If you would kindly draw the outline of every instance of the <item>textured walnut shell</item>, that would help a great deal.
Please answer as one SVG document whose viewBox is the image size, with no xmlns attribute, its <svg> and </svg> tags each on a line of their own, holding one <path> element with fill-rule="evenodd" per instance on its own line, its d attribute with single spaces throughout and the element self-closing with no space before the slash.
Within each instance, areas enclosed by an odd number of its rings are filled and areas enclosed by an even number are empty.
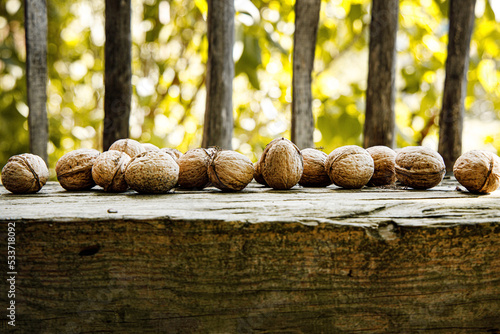
<svg viewBox="0 0 500 334">
<path fill-rule="evenodd" d="M 9 191 L 16 194 L 31 193 L 37 193 L 45 184 L 49 176 L 49 172 L 45 163 L 41 157 L 33 154 L 26 153 L 24 154 L 16 155 L 9 158 L 1 173 L 1 178 L 3 186 Z"/>
<path fill-rule="evenodd" d="M 141 144 L 144 149 L 144 151 L 160 151 L 160 150 L 156 145 L 149 143 L 143 143 Z"/>
<path fill-rule="evenodd" d="M 262 172 L 262 165 L 259 159 L 259 161 L 254 164 L 254 178 L 256 182 L 263 185 L 268 186 L 266 182 L 263 177 Z"/>
<path fill-rule="evenodd" d="M 487 151 L 473 150 L 462 154 L 456 161 L 453 168 L 454 175 L 458 182 L 462 185 L 469 191 L 473 193 L 489 193 L 497 190 L 500 184 L 500 158 L 493 153 Z"/>
<path fill-rule="evenodd" d="M 177 162 L 177 161 L 183 154 L 179 150 L 172 148 L 162 148 L 161 151 L 168 154 Z"/>
<path fill-rule="evenodd" d="M 214 153 L 208 168 L 208 175 L 210 183 L 214 186 L 224 191 L 239 191 L 243 189 L 253 180 L 254 170 L 252 162 L 244 154 L 229 150 L 221 150 Z"/>
<path fill-rule="evenodd" d="M 372 158 L 366 150 L 356 145 L 348 145 L 333 150 L 328 156 L 325 166 L 327 172 L 332 182 L 337 186 L 348 189 L 357 189 L 361 188 L 367 184 L 371 178 L 374 172 L 374 163 Z"/>
<path fill-rule="evenodd" d="M 59 183 L 65 189 L 71 191 L 88 190 L 95 186 L 95 183 L 92 177 L 92 169 L 93 163 L 100 153 L 100 152 L 94 149 L 79 149 L 70 152 L 64 155 L 57 161 L 55 169 Z"/>
<path fill-rule="evenodd" d="M 148 193 L 152 194 L 167 193 L 177 184 L 179 173 L 179 167 L 175 161 L 166 153 L 159 151 L 148 151 L 139 154 L 132 158 L 128 164 L 125 171 L 125 179 L 130 188 L 140 193 Z"/>
<path fill-rule="evenodd" d="M 281 190 L 290 189 L 298 183 L 303 173 L 303 158 L 301 153 L 297 146 L 287 139 L 283 138 L 279 138 L 272 141 L 265 149 L 261 158 L 261 162 L 262 176 L 267 184 L 274 189 Z"/>
<path fill-rule="evenodd" d="M 125 170 L 127 165 L 131 159 L 129 155 L 123 152 L 112 150 L 104 152 L 97 157 L 93 164 L 92 171 L 92 175 L 94 182 L 108 192 L 123 192 L 127 190 L 128 186 L 125 180 Z"/>
<path fill-rule="evenodd" d="M 374 146 L 366 149 L 369 154 L 370 154 L 374 161 L 374 171 L 373 175 L 368 184 L 368 185 L 373 186 L 381 186 L 394 184 L 396 181 L 395 162 L 396 152 L 392 149 L 386 146 Z"/>
<path fill-rule="evenodd" d="M 188 151 L 178 159 L 179 169 L 179 179 L 178 183 L 180 187 L 190 189 L 194 188 L 201 189 L 209 185 L 208 172 L 208 167 L 210 163 L 211 157 L 215 150 L 213 149 L 196 148 Z"/>
<path fill-rule="evenodd" d="M 395 165 L 396 175 L 401 184 L 416 189 L 428 189 L 438 185 L 442 180 L 446 171 L 445 165 L 443 159 L 439 153 L 429 148 L 420 146 L 410 146 L 402 149 L 396 154 Z"/>
<path fill-rule="evenodd" d="M 146 151 L 142 144 L 135 140 L 131 139 L 120 139 L 116 141 L 109 147 L 109 150 L 115 150 L 123 152 L 127 154 L 132 158 L 136 155 Z"/>
<path fill-rule="evenodd" d="M 303 157 L 304 167 L 303 173 L 301 178 L 299 184 L 306 187 L 326 187 L 332 183 L 325 169 L 325 163 L 327 158 L 327 154 L 317 149 L 308 148 L 301 150 L 301 152 Z"/>
</svg>

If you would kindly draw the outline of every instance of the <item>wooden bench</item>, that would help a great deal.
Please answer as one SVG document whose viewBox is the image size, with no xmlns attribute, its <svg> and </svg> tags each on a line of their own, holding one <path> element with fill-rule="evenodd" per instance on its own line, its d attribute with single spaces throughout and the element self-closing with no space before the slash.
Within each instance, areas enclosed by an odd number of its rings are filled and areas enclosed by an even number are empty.
<svg viewBox="0 0 500 334">
<path fill-rule="evenodd" d="M 275 191 L 253 183 L 240 193 L 223 193 L 213 188 L 197 191 L 179 190 L 163 195 L 141 195 L 131 191 L 120 194 L 108 194 L 97 189 L 87 192 L 66 192 L 56 183 L 50 182 L 36 195 L 12 195 L 0 186 L 0 226 L 15 223 L 16 243 L 16 328 L 22 333 L 335 333 L 343 332 L 391 333 L 500 333 L 500 191 L 482 197 L 457 190 L 458 183 L 448 177 L 440 186 L 426 191 L 407 190 L 400 187 L 345 190 L 331 186 L 327 188 L 294 188 L 288 191 Z M 0 249 L 7 249 L 6 227 L 0 231 Z M 1 260 L 0 271 L 7 273 L 6 261 Z M 0 328 L 8 328 L 4 316 Z"/>
</svg>

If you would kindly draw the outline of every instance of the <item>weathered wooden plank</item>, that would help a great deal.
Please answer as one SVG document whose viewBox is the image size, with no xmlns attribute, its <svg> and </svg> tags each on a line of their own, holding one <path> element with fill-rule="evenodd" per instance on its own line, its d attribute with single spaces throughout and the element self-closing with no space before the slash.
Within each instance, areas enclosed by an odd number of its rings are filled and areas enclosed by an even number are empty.
<svg viewBox="0 0 500 334">
<path fill-rule="evenodd" d="M 232 91 L 234 74 L 233 48 L 234 42 L 234 20 L 235 12 L 233 0 L 208 0 L 207 31 L 208 43 L 209 41 L 206 81 L 207 92 L 202 145 L 204 147 L 217 146 L 226 149 L 231 149 L 232 145 L 233 123 Z"/>
<path fill-rule="evenodd" d="M 105 90 L 104 109 L 103 150 L 107 150 L 115 140 L 129 137 L 129 121 L 131 106 L 132 85 L 131 80 L 131 0 L 106 0 L 105 19 L 105 31 L 106 35 L 105 52 Z"/>
<path fill-rule="evenodd" d="M 156 332 L 244 333 L 261 331 L 302 333 L 360 331 L 375 333 L 428 331 L 437 333 L 496 332 L 500 329 L 500 190 L 484 197 L 456 190 L 458 184 L 452 179 L 446 179 L 440 186 L 426 191 L 407 190 L 400 187 L 345 190 L 332 186 L 325 188 L 294 188 L 289 191 L 274 191 L 253 183 L 241 193 L 223 193 L 213 188 L 200 191 L 177 190 L 166 195 L 141 195 L 131 191 L 119 194 L 106 194 L 99 188 L 86 192 L 66 192 L 53 181 L 35 195 L 12 195 L 0 186 L 0 248 L 6 249 L 7 222 L 16 222 L 17 289 L 16 300 L 16 328 L 21 332 L 105 332 L 118 333 Z M 0 261 L 0 272 L 7 272 L 6 261 Z M 6 305 L 6 294 L 0 294 L 0 304 Z"/>
<path fill-rule="evenodd" d="M 474 12 L 476 0 L 450 0 L 448 56 L 446 63 L 446 75 L 443 96 L 443 103 L 439 121 L 439 140 L 438 151 L 443 157 L 446 166 L 447 172 L 452 172 L 455 161 L 462 154 L 462 138 L 464 107 L 464 101 L 466 94 L 467 78 L 466 78 L 469 65 L 469 59 L 470 41 L 474 24 L 475 15 Z"/>
<path fill-rule="evenodd" d="M 48 26 L 46 0 L 25 0 L 25 23 L 26 45 L 26 69 L 27 97 L 29 109 L 28 124 L 29 122 L 30 148 L 31 153 L 38 155 L 48 164 L 48 154 L 47 150 L 48 138 L 48 121 L 46 105 L 47 99 L 47 36 Z"/>
<path fill-rule="evenodd" d="M 308 333 L 315 332 L 365 331 L 374 333 L 431 331 L 445 333 L 467 331 L 495 332 L 500 329 L 500 256 L 500 235 L 498 224 L 440 227 L 396 227 L 389 233 L 387 227 L 370 230 L 358 226 L 321 224 L 317 226 L 298 224 L 247 224 L 243 222 L 189 221 L 164 220 L 126 221 L 121 220 L 53 223 L 49 221 L 17 223 L 18 260 L 17 328 L 34 332 L 73 332 L 106 331 L 114 333 L 130 333 L 158 331 L 228 333 L 254 332 L 259 330 Z"/>
<path fill-rule="evenodd" d="M 49 182 L 37 195 L 13 195 L 0 186 L 0 195 L 3 206 L 0 215 L 1 220 L 38 220 L 63 221 L 158 219 L 168 217 L 174 220 L 207 220 L 227 222 L 239 221 L 251 223 L 275 223 L 279 222 L 313 224 L 353 224 L 365 227 L 373 227 L 389 222 L 404 226 L 439 226 L 500 222 L 500 190 L 484 197 L 456 190 L 457 181 L 446 179 L 441 186 L 424 191 L 408 190 L 398 187 L 388 189 L 382 188 L 364 188 L 360 190 L 347 190 L 332 186 L 325 188 L 303 188 L 297 186 L 288 191 L 278 191 L 262 187 L 253 182 L 240 193 L 223 193 L 213 187 L 200 191 L 191 191 L 176 189 L 171 193 L 163 195 L 142 195 L 132 191 L 116 194 L 105 193 L 97 186 L 93 191 L 68 193 L 55 182 Z"/>
<path fill-rule="evenodd" d="M 292 98 L 292 111 L 291 140 L 301 149 L 310 147 L 314 147 L 313 132 L 314 134 L 314 119 L 312 111 L 312 93 L 311 89 L 312 79 L 311 75 L 313 70 L 319 18 L 321 4 L 321 0 L 297 0 L 295 4 L 295 27 L 294 38 L 293 61 Z"/>
<path fill-rule="evenodd" d="M 370 26 L 369 61 L 369 67 L 366 97 L 366 108 L 364 128 L 364 147 L 369 147 L 377 145 L 384 145 L 390 147 L 394 147 L 395 139 L 395 114 L 394 110 L 395 90 L 396 44 L 396 39 L 398 24 L 399 0 L 373 0 L 372 5 L 372 16 Z"/>
</svg>

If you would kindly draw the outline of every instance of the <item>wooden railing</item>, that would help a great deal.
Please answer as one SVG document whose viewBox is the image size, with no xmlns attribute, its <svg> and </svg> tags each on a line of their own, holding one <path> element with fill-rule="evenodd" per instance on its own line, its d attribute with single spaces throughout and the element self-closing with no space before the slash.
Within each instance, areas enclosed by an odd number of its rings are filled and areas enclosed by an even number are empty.
<svg viewBox="0 0 500 334">
<path fill-rule="evenodd" d="M 370 32 L 368 85 L 366 95 L 366 111 L 364 129 L 364 146 L 383 145 L 394 147 L 395 141 L 395 73 L 396 53 L 395 44 L 397 32 L 399 0 L 373 0 Z M 234 65 L 232 57 L 232 47 L 234 43 L 234 0 L 208 0 L 208 24 L 207 31 L 209 44 L 206 82 L 207 88 L 206 108 L 202 146 L 217 146 L 230 149 L 233 128 L 232 105 L 232 80 L 234 76 Z M 106 0 L 105 93 L 103 144 L 104 151 L 116 140 L 128 136 L 131 95 L 131 0 Z M 473 29 L 475 0 L 450 0 L 450 23 L 448 53 L 442 110 L 440 115 L 439 150 L 450 172 L 462 149 L 462 131 L 466 78 L 468 67 L 470 38 Z M 321 0 L 296 0 L 295 8 L 296 14 L 293 57 L 293 88 L 291 138 L 300 148 L 313 147 L 314 121 L 312 111 L 311 75 L 313 67 Z M 47 38 L 47 21 L 46 0 L 26 0 L 27 81 L 28 85 L 29 124 L 31 151 L 47 160 L 48 127 L 46 105 L 47 66 L 46 60 Z"/>
</svg>

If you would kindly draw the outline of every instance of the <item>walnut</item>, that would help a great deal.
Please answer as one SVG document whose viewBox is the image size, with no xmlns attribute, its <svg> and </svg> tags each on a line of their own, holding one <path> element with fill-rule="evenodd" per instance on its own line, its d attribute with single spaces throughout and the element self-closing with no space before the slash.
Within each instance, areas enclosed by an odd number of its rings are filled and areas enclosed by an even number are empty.
<svg viewBox="0 0 500 334">
<path fill-rule="evenodd" d="M 244 154 L 229 150 L 219 150 L 214 153 L 208 168 L 208 177 L 212 185 L 224 191 L 239 191 L 246 187 L 253 179 L 254 169 L 252 162 Z"/>
<path fill-rule="evenodd" d="M 144 149 L 144 151 L 160 151 L 160 150 L 156 145 L 149 143 L 143 143 L 141 144 Z"/>
<path fill-rule="evenodd" d="M 92 167 L 95 159 L 99 156 L 100 152 L 94 149 L 79 149 L 70 152 L 64 155 L 57 161 L 55 169 L 59 183 L 65 189 L 71 191 L 88 190 L 95 186 L 95 183 L 92 177 Z"/>
<path fill-rule="evenodd" d="M 178 159 L 183 155 L 179 150 L 172 148 L 162 148 L 161 151 L 168 154 L 177 162 Z"/>
<path fill-rule="evenodd" d="M 374 146 L 366 149 L 372 157 L 374 161 L 374 173 L 368 184 L 374 186 L 381 186 L 394 184 L 396 181 L 395 162 L 396 152 L 390 148 L 386 146 Z"/>
<path fill-rule="evenodd" d="M 268 144 L 261 158 L 261 162 L 262 176 L 267 184 L 274 189 L 283 190 L 290 189 L 298 183 L 303 173 L 303 158 L 301 153 L 297 146 L 287 139 L 283 138 L 279 138 L 274 140 Z"/>
<path fill-rule="evenodd" d="M 268 186 L 262 175 L 262 165 L 259 160 L 258 162 L 254 163 L 254 178 L 256 182 L 265 186 Z"/>
<path fill-rule="evenodd" d="M 446 168 L 443 159 L 439 153 L 429 148 L 418 146 L 409 146 L 402 149 L 396 154 L 395 165 L 396 175 L 401 184 L 416 189 L 427 189 L 438 185 L 442 180 L 446 172 Z"/>
<path fill-rule="evenodd" d="M 178 159 L 179 169 L 179 180 L 178 182 L 180 187 L 189 189 L 191 188 L 202 189 L 209 185 L 208 172 L 208 167 L 210 163 L 212 155 L 216 150 L 211 148 L 207 149 L 201 148 L 196 148 L 188 151 Z"/>
<path fill-rule="evenodd" d="M 109 147 L 109 150 L 115 150 L 123 152 L 127 154 L 132 158 L 136 155 L 145 152 L 145 148 L 142 145 L 142 144 L 135 140 L 131 139 L 120 139 L 116 141 Z"/>
<path fill-rule="evenodd" d="M 126 168 L 125 173 L 125 180 L 130 188 L 140 193 L 148 193 L 152 194 L 165 193 L 169 192 L 177 183 L 179 174 L 179 167 L 175 161 L 166 153 L 159 151 L 147 151 L 137 155 L 131 159 Z"/>
<path fill-rule="evenodd" d="M 131 159 L 129 155 L 123 152 L 113 150 L 109 150 L 99 155 L 94 162 L 92 169 L 92 175 L 94 182 L 108 192 L 123 192 L 127 190 L 128 186 L 125 180 L 125 170 L 127 165 Z"/>
<path fill-rule="evenodd" d="M 462 185 L 469 191 L 473 193 L 489 193 L 497 190 L 500 184 L 500 159 L 496 154 L 486 151 L 476 150 L 472 150 L 461 155 L 456 161 L 453 168 L 454 175 L 458 182 Z"/>
<path fill-rule="evenodd" d="M 42 158 L 33 154 L 26 153 L 24 154 L 16 155 L 9 158 L 1 173 L 1 178 L 3 186 L 9 191 L 16 194 L 31 193 L 37 193 L 45 184 L 49 176 L 49 172 L 47 166 Z"/>
<path fill-rule="evenodd" d="M 332 182 L 337 186 L 348 189 L 357 189 L 361 188 L 367 184 L 371 178 L 374 172 L 374 161 L 368 152 L 364 149 L 355 145 L 348 145 L 333 150 L 328 156 L 325 166 L 327 172 Z"/>
<path fill-rule="evenodd" d="M 309 148 L 301 150 L 302 156 L 303 156 L 304 168 L 302 176 L 299 182 L 300 185 L 308 187 L 326 187 L 332 183 L 325 169 L 325 163 L 327 158 L 327 154 L 317 149 Z"/>
</svg>

